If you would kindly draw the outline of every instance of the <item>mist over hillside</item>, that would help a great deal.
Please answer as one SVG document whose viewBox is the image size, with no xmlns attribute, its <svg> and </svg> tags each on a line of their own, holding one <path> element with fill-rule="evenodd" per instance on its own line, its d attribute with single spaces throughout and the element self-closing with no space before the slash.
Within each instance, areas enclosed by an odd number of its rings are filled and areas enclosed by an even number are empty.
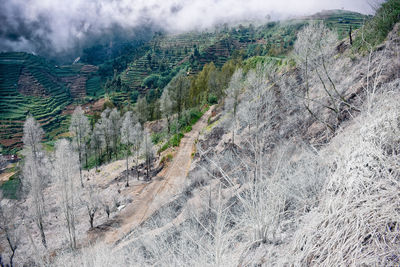
<svg viewBox="0 0 400 267">
<path fill-rule="evenodd" d="M 99 0 L 85 1 L 79 0 L 67 1 L 47 1 L 31 0 L 27 1 L 15 0 L 3 0 L 0 16 L 0 22 L 2 26 L 0 30 L 0 51 L 23 51 L 49 57 L 65 63 L 70 63 L 79 56 L 83 49 L 96 44 L 110 44 L 111 42 L 147 40 L 155 30 L 160 30 L 170 33 L 209 29 L 219 24 L 252 20 L 256 21 L 277 20 L 295 16 L 309 15 L 324 9 L 344 9 L 369 14 L 373 12 L 365 0 L 349 1 L 295 1 L 291 0 L 281 1 L 212 1 L 141 1 L 117 1 Z"/>
</svg>

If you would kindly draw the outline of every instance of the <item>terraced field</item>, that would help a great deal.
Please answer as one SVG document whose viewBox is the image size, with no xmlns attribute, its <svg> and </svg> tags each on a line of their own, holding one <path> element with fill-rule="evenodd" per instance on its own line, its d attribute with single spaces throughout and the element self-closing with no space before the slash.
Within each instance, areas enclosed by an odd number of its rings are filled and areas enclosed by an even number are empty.
<svg viewBox="0 0 400 267">
<path fill-rule="evenodd" d="M 33 115 L 42 125 L 46 133 L 46 138 L 51 138 L 65 131 L 67 116 L 61 114 L 64 108 L 74 100 L 74 96 L 78 98 L 86 96 L 86 80 L 89 75 L 97 70 L 97 68 L 80 65 L 68 67 L 59 67 L 51 65 L 41 58 L 27 53 L 0 53 L 0 144 L 7 150 L 13 150 L 17 149 L 22 145 L 21 142 L 23 123 L 28 114 Z"/>
<path fill-rule="evenodd" d="M 143 93 L 150 89 L 143 85 L 143 81 L 148 77 L 155 74 L 163 76 L 166 70 L 172 70 L 181 67 L 189 68 L 190 74 L 195 74 L 202 69 L 205 64 L 213 61 L 216 66 L 222 66 L 232 55 L 235 50 L 244 50 L 246 56 L 262 56 L 268 54 L 272 56 L 276 56 L 283 55 L 291 49 L 295 41 L 297 32 L 303 26 L 310 21 L 323 21 L 332 28 L 338 31 L 341 38 L 346 37 L 350 26 L 354 29 L 358 29 L 363 23 L 367 16 L 357 13 L 340 10 L 320 12 L 312 16 L 281 23 L 272 22 L 258 27 L 248 25 L 246 26 L 239 25 L 233 28 L 221 30 L 218 32 L 194 32 L 177 35 L 157 35 L 150 43 L 151 49 L 140 58 L 130 63 L 125 71 L 122 72 L 120 76 L 123 83 L 127 85 L 130 89 Z M 199 54 L 196 56 L 195 48 Z"/>
<path fill-rule="evenodd" d="M 316 14 L 310 17 L 310 19 L 321 20 L 325 22 L 329 26 L 337 30 L 340 38 L 346 37 L 351 26 L 353 30 L 360 28 L 368 17 L 355 12 L 351 12 L 343 10 L 332 10 L 330 11 L 324 11 Z"/>
</svg>

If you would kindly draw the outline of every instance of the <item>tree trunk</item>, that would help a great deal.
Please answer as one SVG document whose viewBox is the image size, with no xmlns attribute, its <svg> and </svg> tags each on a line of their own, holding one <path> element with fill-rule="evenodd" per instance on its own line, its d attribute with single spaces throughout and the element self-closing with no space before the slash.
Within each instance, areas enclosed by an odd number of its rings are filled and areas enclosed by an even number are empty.
<svg viewBox="0 0 400 267">
<path fill-rule="evenodd" d="M 148 182 L 150 180 L 149 175 L 149 167 L 150 163 L 149 165 L 149 159 L 146 159 L 146 164 L 147 162 L 146 166 L 147 164 L 146 173 L 146 178 Z"/>
<path fill-rule="evenodd" d="M 349 31 L 349 35 L 350 45 L 353 45 L 352 34 L 352 26 L 350 25 Z"/>
<path fill-rule="evenodd" d="M 47 244 L 45 236 L 44 229 L 42 222 L 40 220 L 39 224 L 39 228 L 41 236 L 42 241 L 42 245 L 43 244 L 45 248 L 47 248 Z"/>
<path fill-rule="evenodd" d="M 129 187 L 129 175 L 128 170 L 129 172 L 128 167 L 128 151 L 127 149 L 126 156 L 126 187 Z"/>
<path fill-rule="evenodd" d="M 82 189 L 84 187 L 82 177 L 82 160 L 81 153 L 80 150 L 78 154 L 79 156 L 79 169 L 80 179 Z"/>
<path fill-rule="evenodd" d="M 95 152 L 95 168 L 97 172 L 98 169 L 99 159 L 97 149 Z"/>
<path fill-rule="evenodd" d="M 85 149 L 85 165 L 87 169 L 88 167 L 88 160 L 87 149 Z"/>
<path fill-rule="evenodd" d="M 89 223 L 90 221 L 90 229 L 91 229 L 95 228 L 93 226 L 94 217 L 94 214 L 89 214 L 90 219 Z"/>
<path fill-rule="evenodd" d="M 138 152 L 137 150 L 136 157 L 136 165 L 137 179 L 139 182 L 139 178 L 138 163 Z"/>
<path fill-rule="evenodd" d="M 12 254 L 10 256 L 10 262 L 9 266 L 12 267 L 13 267 L 13 260 L 17 246 L 13 246 L 8 234 L 7 235 L 7 240 L 10 248 L 12 252 Z"/>
</svg>

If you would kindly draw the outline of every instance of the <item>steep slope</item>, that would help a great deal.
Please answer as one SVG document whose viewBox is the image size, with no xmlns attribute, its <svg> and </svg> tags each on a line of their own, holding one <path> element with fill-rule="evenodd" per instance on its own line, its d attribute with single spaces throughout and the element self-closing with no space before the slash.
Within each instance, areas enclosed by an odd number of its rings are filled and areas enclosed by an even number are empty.
<svg viewBox="0 0 400 267">
<path fill-rule="evenodd" d="M 240 116 L 234 144 L 232 144 L 232 112 L 220 110 L 221 115 L 212 120 L 207 132 L 199 139 L 198 150 L 188 176 L 187 187 L 179 196 L 167 202 L 132 235 L 116 247 L 126 260 L 145 265 L 204 265 L 245 266 L 260 265 L 331 266 L 361 263 L 368 265 L 398 265 L 400 228 L 399 223 L 399 153 L 398 148 L 400 127 L 398 122 L 399 114 L 400 82 L 397 47 L 400 43 L 400 24 L 397 24 L 384 43 L 370 55 L 354 57 L 350 48 L 341 53 L 336 50 L 329 69 L 339 91 L 352 109 L 342 109 L 339 121 L 336 115 L 320 106 L 312 116 L 303 106 L 300 87 L 305 84 L 299 69 L 289 69 L 278 73 L 270 94 L 266 94 L 273 109 L 262 108 L 262 120 L 259 126 L 246 127 L 245 120 L 250 118 Z M 315 73 L 310 81 L 313 93 L 327 106 L 330 100 L 318 83 L 319 77 Z M 243 115 L 256 104 L 254 99 L 244 95 L 238 110 Z M 256 135 L 261 141 L 261 156 L 257 158 Z M 253 180 L 258 165 L 261 170 L 258 180 Z M 334 131 L 326 126 L 326 122 L 336 123 Z M 124 254 L 135 251 L 134 256 Z"/>
</svg>

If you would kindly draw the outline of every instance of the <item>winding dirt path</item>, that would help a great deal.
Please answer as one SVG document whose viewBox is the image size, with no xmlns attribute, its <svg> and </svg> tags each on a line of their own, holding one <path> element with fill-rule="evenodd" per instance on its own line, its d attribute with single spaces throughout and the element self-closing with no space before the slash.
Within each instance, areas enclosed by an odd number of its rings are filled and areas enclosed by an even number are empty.
<svg viewBox="0 0 400 267">
<path fill-rule="evenodd" d="M 120 248 L 123 244 L 124 240 L 128 238 L 130 233 L 163 205 L 173 198 L 176 195 L 180 193 L 184 186 L 185 180 L 190 168 L 195 142 L 203 128 L 207 127 L 207 121 L 211 114 L 213 108 L 210 108 L 192 128 L 192 131 L 186 134 L 182 139 L 177 153 L 173 159 L 172 163 L 154 178 L 152 182 L 138 188 L 131 193 L 134 194 L 134 201 L 122 211 L 120 216 L 121 222 L 120 227 L 114 229 L 104 234 L 104 241 L 109 244 L 113 244 Z"/>
</svg>

